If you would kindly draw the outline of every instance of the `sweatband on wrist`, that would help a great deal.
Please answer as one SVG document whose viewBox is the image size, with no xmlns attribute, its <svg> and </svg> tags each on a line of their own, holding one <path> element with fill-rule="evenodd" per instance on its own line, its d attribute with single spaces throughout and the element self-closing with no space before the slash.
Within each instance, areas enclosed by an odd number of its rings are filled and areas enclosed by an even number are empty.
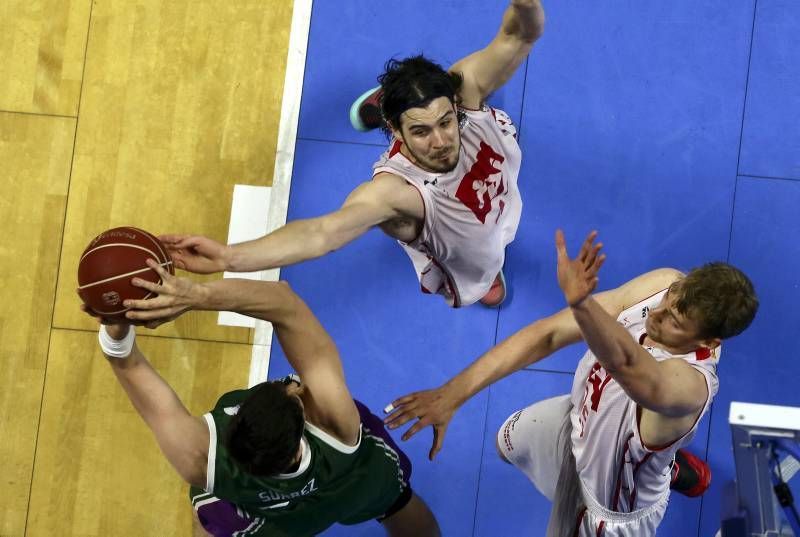
<svg viewBox="0 0 800 537">
<path fill-rule="evenodd" d="M 133 325 L 130 327 L 126 336 L 121 340 L 113 339 L 108 333 L 105 326 L 101 325 L 98 335 L 99 343 L 104 354 L 110 357 L 121 359 L 127 358 L 131 354 L 135 339 L 135 333 Z"/>
</svg>

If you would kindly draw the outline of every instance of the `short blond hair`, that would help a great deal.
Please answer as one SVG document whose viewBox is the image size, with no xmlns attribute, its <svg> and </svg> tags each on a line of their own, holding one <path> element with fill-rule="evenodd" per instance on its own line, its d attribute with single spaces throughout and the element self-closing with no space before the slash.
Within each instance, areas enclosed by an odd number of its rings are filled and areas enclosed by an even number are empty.
<svg viewBox="0 0 800 537">
<path fill-rule="evenodd" d="M 712 262 L 692 270 L 683 278 L 673 284 L 670 291 L 676 295 L 675 305 L 678 311 L 699 324 L 701 337 L 726 339 L 741 333 L 750 325 L 756 314 L 759 304 L 752 282 L 742 271 L 725 262 Z"/>
</svg>

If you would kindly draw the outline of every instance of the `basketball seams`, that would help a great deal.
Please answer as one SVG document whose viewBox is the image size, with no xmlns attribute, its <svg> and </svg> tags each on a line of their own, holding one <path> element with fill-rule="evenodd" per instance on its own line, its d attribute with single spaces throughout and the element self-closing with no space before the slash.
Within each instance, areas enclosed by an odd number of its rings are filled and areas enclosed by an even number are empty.
<svg viewBox="0 0 800 537">
<path fill-rule="evenodd" d="M 174 275 L 174 269 L 171 257 L 164 249 L 161 242 L 153 235 L 146 231 L 136 228 L 129 227 L 129 229 L 140 232 L 145 237 L 149 239 L 161 253 L 161 256 L 158 260 L 161 267 L 167 266 L 167 271 Z M 163 279 L 159 278 L 158 284 L 163 284 Z M 145 299 L 149 298 L 149 294 L 146 298 Z"/>
<path fill-rule="evenodd" d="M 134 237 L 138 234 L 140 237 L 147 238 L 154 246 L 158 253 L 143 246 L 132 244 L 127 242 L 123 243 L 118 242 L 112 243 L 102 244 L 84 252 L 79 261 L 79 263 L 89 254 L 100 248 L 116 245 L 123 245 L 141 248 L 145 250 L 158 260 L 162 266 L 167 265 L 172 265 L 171 256 L 167 253 L 162 244 L 155 236 L 146 231 L 137 228 L 126 226 L 127 227 L 116 228 L 109 230 L 102 235 L 104 235 L 113 231 L 128 230 Z M 99 242 L 97 237 L 92 243 Z"/>
<path fill-rule="evenodd" d="M 141 232 L 143 236 L 150 240 L 158 250 L 161 254 L 159 261 L 164 264 L 170 261 L 170 256 L 167 255 L 160 242 L 157 238 L 148 232 L 134 228 L 127 228 Z"/>
<path fill-rule="evenodd" d="M 151 255 L 155 260 L 160 260 L 159 256 L 151 250 L 145 247 L 139 245 L 127 243 L 108 243 L 96 247 L 84 253 L 79 261 L 79 265 L 86 257 L 100 249 L 117 246 L 122 247 L 129 247 L 139 249 L 144 251 Z M 162 260 L 162 264 L 164 263 Z"/>
<path fill-rule="evenodd" d="M 138 293 L 133 297 L 130 293 L 134 288 L 125 280 L 137 275 L 157 284 L 163 284 L 163 279 L 155 273 L 156 281 L 152 280 L 148 271 L 154 271 L 145 262 L 147 258 L 151 258 L 163 268 L 174 275 L 174 265 L 170 256 L 166 249 L 156 237 L 146 231 L 130 226 L 125 226 L 107 230 L 94 239 L 80 257 L 78 265 L 79 286 L 78 290 L 81 297 L 94 311 L 103 316 L 113 318 L 125 314 L 130 308 L 112 309 L 121 307 L 105 297 L 109 292 L 117 295 L 116 300 L 130 298 L 146 300 L 156 296 L 156 293 L 142 289 L 146 294 L 142 297 Z M 104 264 L 103 259 L 120 258 L 121 264 L 117 264 L 116 268 L 98 269 Z M 123 274 L 113 274 L 117 270 L 127 271 Z M 85 264 L 87 272 L 82 270 Z M 123 292 L 123 288 L 131 290 Z M 102 293 L 103 299 L 99 301 Z"/>
<path fill-rule="evenodd" d="M 161 267 L 167 266 L 167 271 L 174 275 L 174 270 L 171 256 L 167 254 L 163 247 L 161 242 L 153 235 L 146 231 L 135 228 L 129 228 L 140 232 L 154 244 L 161 254 L 161 256 L 158 260 Z M 163 284 L 163 279 L 159 277 L 158 285 Z M 150 294 L 144 298 L 146 299 L 150 298 Z"/>
<path fill-rule="evenodd" d="M 95 281 L 91 283 L 83 285 L 78 287 L 79 290 L 82 290 L 106 283 L 122 278 L 131 276 L 142 273 L 153 269 L 149 267 L 145 267 L 140 269 L 123 274 L 117 275 L 101 280 Z M 159 266 L 163 267 L 168 263 L 160 263 Z M 159 279 L 158 286 L 162 283 L 160 277 Z"/>
</svg>

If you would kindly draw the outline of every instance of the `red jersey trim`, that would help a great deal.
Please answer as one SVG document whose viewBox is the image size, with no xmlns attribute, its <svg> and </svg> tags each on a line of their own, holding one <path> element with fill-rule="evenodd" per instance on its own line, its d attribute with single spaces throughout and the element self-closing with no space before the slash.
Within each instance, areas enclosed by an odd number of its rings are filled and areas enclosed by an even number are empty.
<svg viewBox="0 0 800 537">
<path fill-rule="evenodd" d="M 399 140 L 395 140 L 389 152 L 389 153 L 388 157 L 391 158 L 400 152 L 402 146 L 402 142 Z"/>
<path fill-rule="evenodd" d="M 629 444 L 634 435 L 632 432 L 625 441 L 625 446 L 619 463 L 614 494 L 614 500 L 612 506 L 612 511 L 618 511 L 620 492 L 621 494 L 621 481 L 622 475 L 625 465 L 625 458 L 629 450 Z"/>
<path fill-rule="evenodd" d="M 438 267 L 445 276 L 446 280 L 445 281 L 446 285 L 449 287 L 451 295 L 453 296 L 453 307 L 457 308 L 461 307 L 460 297 L 454 282 L 450 274 L 436 259 L 431 256 L 430 258 L 433 263 Z"/>
<path fill-rule="evenodd" d="M 707 359 L 711 357 L 713 353 L 711 349 L 705 347 L 701 347 L 693 351 L 696 361 L 702 361 Z M 639 344 L 644 346 L 644 341 L 647 336 L 647 332 L 644 332 L 639 338 Z"/>
<path fill-rule="evenodd" d="M 711 357 L 712 353 L 711 349 L 702 347 L 695 351 L 695 357 L 697 361 L 702 361 L 707 359 Z"/>
<path fill-rule="evenodd" d="M 644 458 L 635 465 L 633 472 L 633 488 L 630 499 L 630 512 L 636 510 L 637 484 L 637 475 L 642 465 L 648 461 L 653 454 L 652 452 L 646 454 Z"/>
<path fill-rule="evenodd" d="M 581 524 L 587 510 L 587 508 L 583 507 L 577 516 L 576 521 L 575 529 L 573 535 L 573 537 L 580 537 L 580 530 Z"/>
<path fill-rule="evenodd" d="M 596 537 L 601 537 L 599 536 L 603 535 L 603 531 L 605 526 L 605 521 L 603 520 L 601 520 L 596 532 Z"/>
</svg>

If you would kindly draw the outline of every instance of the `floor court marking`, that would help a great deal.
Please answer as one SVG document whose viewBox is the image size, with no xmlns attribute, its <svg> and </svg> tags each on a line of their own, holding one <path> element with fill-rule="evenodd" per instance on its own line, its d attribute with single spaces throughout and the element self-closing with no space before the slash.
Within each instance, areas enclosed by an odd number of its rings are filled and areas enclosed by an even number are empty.
<svg viewBox="0 0 800 537">
<path fill-rule="evenodd" d="M 272 187 L 235 184 L 233 191 L 227 244 L 239 243 L 253 240 L 263 236 L 268 232 L 268 218 L 271 196 Z M 255 328 L 257 319 L 229 311 L 219 311 L 217 321 L 218 325 Z M 248 272 L 231 272 L 225 271 L 223 278 L 235 278 L 255 280 L 263 280 L 262 271 Z"/>
<path fill-rule="evenodd" d="M 267 222 L 268 232 L 284 225 L 286 221 L 298 126 L 313 0 L 294 0 L 292 19 L 288 48 L 286 70 L 272 186 Z M 269 371 L 272 333 L 272 324 L 259 320 L 255 324 L 254 340 L 252 350 L 248 386 L 252 386 L 266 379 Z M 278 281 L 280 273 L 279 268 L 261 272 L 260 277 L 261 281 Z"/>
</svg>

